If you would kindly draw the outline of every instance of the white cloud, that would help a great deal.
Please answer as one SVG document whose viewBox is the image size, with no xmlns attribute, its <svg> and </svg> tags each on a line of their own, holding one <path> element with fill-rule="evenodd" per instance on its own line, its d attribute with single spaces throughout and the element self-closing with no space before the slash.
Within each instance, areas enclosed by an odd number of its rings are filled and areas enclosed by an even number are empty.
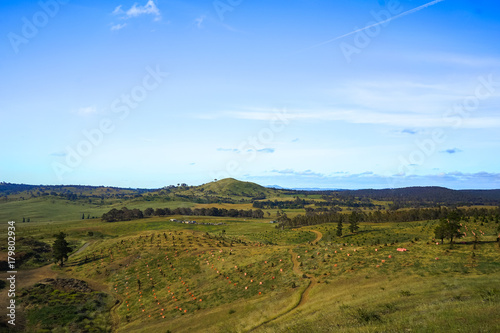
<svg viewBox="0 0 500 333">
<path fill-rule="evenodd" d="M 116 31 L 120 30 L 126 26 L 127 25 L 125 22 L 124 24 L 120 24 L 112 25 L 111 28 L 112 31 Z"/>
<path fill-rule="evenodd" d="M 320 92 L 320 96 L 316 105 L 305 108 L 296 107 L 292 109 L 287 109 L 287 118 L 296 120 L 315 121 L 336 121 L 357 124 L 367 124 L 391 126 L 401 128 L 411 129 L 412 134 L 418 133 L 422 128 L 429 128 L 494 129 L 500 127 L 500 116 L 498 112 L 500 105 L 499 79 L 490 75 L 463 81 L 459 80 L 435 82 L 384 79 L 386 80 L 351 81 L 337 87 Z M 222 110 L 217 113 L 199 115 L 196 117 L 205 119 L 228 118 L 268 121 L 276 117 L 274 109 L 243 106 L 234 109 Z M 482 94 L 492 93 L 484 98 L 475 97 L 478 92 Z M 410 129 L 404 132 L 410 134 Z M 485 82 L 489 82 L 486 87 Z"/>
<path fill-rule="evenodd" d="M 244 151 L 249 152 L 250 152 L 254 151 L 258 153 L 262 153 L 271 154 L 275 152 L 275 148 L 263 148 L 261 149 L 248 149 Z M 235 148 L 217 148 L 216 150 L 220 152 L 231 152 L 238 153 L 238 154 L 242 153 L 242 150 Z"/>
<path fill-rule="evenodd" d="M 122 5 L 120 5 L 116 7 L 112 13 L 113 15 L 117 15 L 122 14 L 124 13 L 122 9 L 121 10 Z"/>
<path fill-rule="evenodd" d="M 155 20 L 161 20 L 161 14 L 159 10 L 153 0 L 149 0 L 144 6 L 139 6 L 135 3 L 130 9 L 126 11 L 126 15 L 129 17 L 136 17 L 142 15 L 151 15 L 155 16 Z"/>
<path fill-rule="evenodd" d="M 155 21 L 161 21 L 161 13 L 153 0 L 149 0 L 144 6 L 138 5 L 136 2 L 132 7 L 125 11 L 122 9 L 122 5 L 117 6 L 112 13 L 114 15 L 123 15 L 122 18 L 127 19 L 144 15 L 153 15 Z"/>
<path fill-rule="evenodd" d="M 313 110 L 309 111 L 305 110 L 288 110 L 290 118 L 296 120 L 343 121 L 356 124 L 366 124 L 385 125 L 403 127 L 413 126 L 416 127 L 450 127 L 455 123 L 449 122 L 445 122 L 440 116 L 422 115 L 406 113 L 402 113 L 398 114 L 368 110 L 342 109 L 331 109 L 329 110 Z M 247 111 L 231 111 L 224 114 L 232 118 L 251 120 L 267 120 L 272 119 L 274 113 L 270 111 L 268 112 L 259 111 L 255 112 Z M 487 127 L 496 127 L 500 126 L 500 119 L 482 118 L 465 119 L 462 125 L 464 127 L 480 128 Z"/>
<path fill-rule="evenodd" d="M 368 89 L 347 90 L 343 92 L 343 104 L 326 107 L 316 107 L 308 109 L 287 109 L 287 118 L 292 120 L 317 121 L 341 121 L 354 124 L 367 124 L 392 126 L 402 128 L 411 128 L 413 133 L 417 133 L 420 128 L 455 128 L 484 129 L 500 127 L 500 117 L 495 111 L 500 107 L 500 103 L 496 95 L 484 101 L 479 101 L 477 108 L 467 111 L 463 104 L 472 94 L 445 93 L 441 95 L 432 93 L 417 93 L 392 91 L 391 94 L 384 93 L 384 89 Z M 228 118 L 263 121 L 268 121 L 276 117 L 276 110 L 269 108 L 253 108 L 248 107 L 206 115 L 197 115 L 198 118 L 214 119 L 221 118 Z M 338 91 L 334 99 L 342 100 Z"/>
<path fill-rule="evenodd" d="M 270 172 L 275 173 L 282 175 L 296 176 L 309 177 L 317 177 L 321 178 L 325 177 L 325 175 L 320 173 L 314 172 L 313 171 L 309 169 L 304 171 L 296 171 L 292 169 L 288 168 L 290 169 L 278 170 L 273 170 Z"/>
</svg>

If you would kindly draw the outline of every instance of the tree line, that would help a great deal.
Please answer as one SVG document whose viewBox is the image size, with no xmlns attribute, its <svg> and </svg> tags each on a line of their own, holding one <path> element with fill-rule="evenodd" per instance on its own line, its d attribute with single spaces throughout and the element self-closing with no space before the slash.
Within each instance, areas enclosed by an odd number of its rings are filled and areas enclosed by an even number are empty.
<svg viewBox="0 0 500 333">
<path fill-rule="evenodd" d="M 324 195 L 322 197 L 323 201 L 301 199 L 297 196 L 294 200 L 265 200 L 253 201 L 253 207 L 263 209 L 303 209 L 310 205 L 315 205 L 317 211 L 327 211 L 329 207 L 347 206 L 353 208 L 360 208 L 364 207 L 372 209 L 377 207 L 367 199 L 348 198 L 344 200 L 340 200 L 335 197 Z"/>
<path fill-rule="evenodd" d="M 297 197 L 293 200 L 274 200 L 254 201 L 252 205 L 254 208 L 265 209 L 298 209 L 303 208 L 307 205 L 316 203 L 315 201 L 307 200 Z"/>
<path fill-rule="evenodd" d="M 353 221 L 360 222 L 407 222 L 427 220 L 435 220 L 447 218 L 450 213 L 454 212 L 454 216 L 467 221 L 471 219 L 483 222 L 493 221 L 498 224 L 500 220 L 500 207 L 492 209 L 480 208 L 450 209 L 446 207 L 439 207 L 437 208 L 422 208 L 392 211 L 383 211 L 379 210 L 367 213 L 360 210 L 353 211 L 349 214 L 345 214 L 335 211 L 330 211 L 319 214 L 313 211 L 309 211 L 304 215 L 298 215 L 290 220 L 289 218 L 278 220 L 283 227 L 294 227 L 312 225 L 327 223 L 349 222 Z"/>
<path fill-rule="evenodd" d="M 129 209 L 125 207 L 119 209 L 114 208 L 102 215 L 101 219 L 107 222 L 126 221 L 154 216 L 171 216 L 175 215 L 196 216 L 234 217 L 253 218 L 264 218 L 264 213 L 261 209 L 254 210 L 250 209 L 246 210 L 229 209 L 213 207 L 207 208 L 196 208 L 192 209 L 188 207 L 179 207 L 174 209 L 166 208 L 159 208 L 155 209 L 151 208 L 146 208 L 143 212 L 139 209 Z"/>
<path fill-rule="evenodd" d="M 293 195 L 321 195 L 326 200 L 338 200 L 342 202 L 347 202 L 360 204 L 359 201 L 364 205 L 364 201 L 368 199 L 383 201 L 392 201 L 393 205 L 392 209 L 405 208 L 419 208 L 436 207 L 440 205 L 453 206 L 490 205 L 496 205 L 500 204 L 500 189 L 494 190 L 453 190 L 441 187 L 407 187 L 409 188 L 386 189 L 343 190 L 282 190 L 284 194 Z"/>
</svg>

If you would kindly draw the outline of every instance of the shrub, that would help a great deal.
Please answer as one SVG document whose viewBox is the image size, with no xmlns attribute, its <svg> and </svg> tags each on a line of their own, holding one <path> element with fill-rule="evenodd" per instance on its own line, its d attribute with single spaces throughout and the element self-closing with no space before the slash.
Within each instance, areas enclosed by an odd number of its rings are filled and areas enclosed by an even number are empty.
<svg viewBox="0 0 500 333">
<path fill-rule="evenodd" d="M 412 295 L 410 291 L 406 290 L 400 290 L 399 294 L 401 295 L 399 296 L 408 297 Z"/>
<path fill-rule="evenodd" d="M 366 310 L 366 309 L 359 308 L 355 310 L 357 311 L 351 312 L 351 316 L 357 320 L 361 323 L 368 323 L 374 321 L 381 321 L 381 318 L 379 314 L 373 311 Z"/>
</svg>

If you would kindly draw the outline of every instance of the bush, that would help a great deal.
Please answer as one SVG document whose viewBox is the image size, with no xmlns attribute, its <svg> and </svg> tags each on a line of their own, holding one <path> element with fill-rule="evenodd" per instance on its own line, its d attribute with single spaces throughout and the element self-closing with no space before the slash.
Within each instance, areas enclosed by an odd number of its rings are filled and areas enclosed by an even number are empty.
<svg viewBox="0 0 500 333">
<path fill-rule="evenodd" d="M 406 290 L 400 290 L 399 294 L 401 295 L 399 296 L 408 297 L 412 295 L 410 291 Z"/>
<path fill-rule="evenodd" d="M 356 311 L 352 312 L 351 313 L 352 318 L 353 317 L 361 323 L 368 323 L 374 321 L 381 321 L 381 318 L 379 314 L 373 311 L 366 310 L 361 308 L 356 309 Z"/>
</svg>

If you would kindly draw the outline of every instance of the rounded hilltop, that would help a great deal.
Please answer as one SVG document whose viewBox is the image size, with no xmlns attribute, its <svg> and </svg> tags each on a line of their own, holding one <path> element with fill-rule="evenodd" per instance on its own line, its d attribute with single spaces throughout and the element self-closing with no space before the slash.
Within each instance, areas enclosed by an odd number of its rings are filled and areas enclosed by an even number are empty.
<svg viewBox="0 0 500 333">
<path fill-rule="evenodd" d="M 232 178 L 224 178 L 226 179 L 219 180 L 198 186 L 196 189 L 200 191 L 205 191 L 220 195 L 241 196 L 248 196 L 252 197 L 269 194 L 271 190 L 255 183 L 242 181 Z"/>
</svg>

